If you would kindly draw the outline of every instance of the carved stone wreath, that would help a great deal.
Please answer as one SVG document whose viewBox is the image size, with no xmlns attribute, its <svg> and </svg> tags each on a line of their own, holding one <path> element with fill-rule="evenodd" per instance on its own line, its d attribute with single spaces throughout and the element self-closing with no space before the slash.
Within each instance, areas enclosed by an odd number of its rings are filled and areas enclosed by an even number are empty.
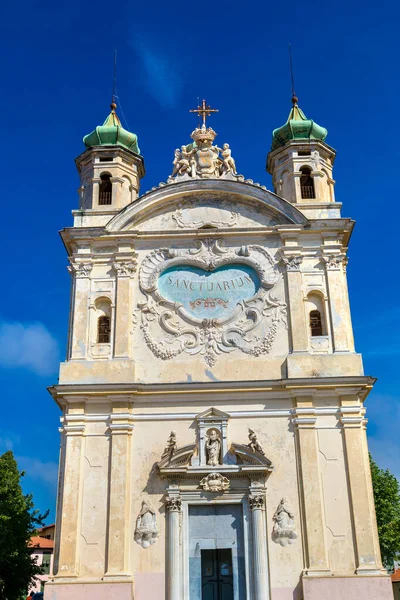
<svg viewBox="0 0 400 600">
<path fill-rule="evenodd" d="M 219 492 L 224 491 L 228 489 L 230 485 L 228 478 L 224 476 L 219 473 L 211 473 L 205 477 L 201 480 L 199 484 L 205 491 L 214 492 Z"/>
<path fill-rule="evenodd" d="M 146 300 L 138 305 L 141 315 L 141 329 L 146 343 L 155 356 L 163 360 L 171 359 L 184 352 L 191 355 L 201 354 L 208 365 L 213 366 L 222 353 L 229 353 L 236 350 L 258 357 L 269 353 L 277 334 L 279 323 L 286 327 L 286 304 L 272 294 L 272 290 L 281 276 L 278 270 L 276 262 L 267 249 L 257 245 L 242 246 L 238 249 L 229 249 L 223 246 L 222 240 L 208 238 L 197 242 L 196 247 L 186 251 L 164 248 L 151 252 L 142 262 L 139 273 L 139 284 Z M 192 267 L 211 273 L 222 266 L 242 265 L 255 271 L 259 278 L 259 287 L 251 298 L 238 301 L 234 309 L 215 318 L 196 317 L 181 303 L 164 297 L 158 287 L 159 276 L 170 267 Z M 161 332 L 165 336 L 160 340 Z"/>
</svg>

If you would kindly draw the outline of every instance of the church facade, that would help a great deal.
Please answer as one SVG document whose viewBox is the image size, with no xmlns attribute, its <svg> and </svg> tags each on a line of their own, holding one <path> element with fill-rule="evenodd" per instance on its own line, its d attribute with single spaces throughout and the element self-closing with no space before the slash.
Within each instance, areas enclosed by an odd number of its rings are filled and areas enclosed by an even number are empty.
<svg viewBox="0 0 400 600">
<path fill-rule="evenodd" d="M 368 456 L 364 402 L 375 381 L 364 374 L 361 356 L 355 352 L 346 278 L 347 250 L 354 222 L 341 216 L 341 203 L 335 200 L 333 170 L 335 151 L 325 142 L 327 131 L 303 115 L 295 99 L 286 124 L 275 130 L 266 168 L 273 178 L 274 193 L 239 174 L 229 144 L 216 145 L 216 133 L 205 121 L 212 111 L 204 102 L 197 110 L 203 121 L 174 155 L 173 172 L 166 182 L 140 196 L 144 165 L 136 135 L 122 128 L 114 102 L 106 122 L 84 138 L 86 149 L 76 160 L 80 180 L 80 206 L 73 211 L 74 225 L 61 232 L 70 263 L 72 285 L 67 360 L 60 365 L 59 383 L 50 390 L 61 411 L 61 445 L 54 573 L 46 588 L 46 599 L 193 600 L 308 600 L 339 599 L 388 600 L 392 597 L 390 580 L 381 564 Z"/>
</svg>

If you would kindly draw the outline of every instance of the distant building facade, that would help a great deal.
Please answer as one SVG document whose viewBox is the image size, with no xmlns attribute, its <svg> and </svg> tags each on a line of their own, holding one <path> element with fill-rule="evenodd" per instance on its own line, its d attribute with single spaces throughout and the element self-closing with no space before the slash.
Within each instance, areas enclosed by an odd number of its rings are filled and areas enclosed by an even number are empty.
<svg viewBox="0 0 400 600">
<path fill-rule="evenodd" d="M 32 554 L 35 558 L 38 565 L 42 567 L 43 571 L 42 575 L 37 576 L 35 584 L 29 587 L 29 591 L 35 590 L 35 592 L 44 591 L 44 586 L 53 570 L 54 548 L 54 542 L 55 524 L 38 529 L 38 536 L 31 537 Z"/>
<path fill-rule="evenodd" d="M 67 360 L 61 364 L 59 382 L 50 391 L 62 411 L 62 439 L 53 579 L 46 585 L 46 600 L 288 600 L 392 600 L 392 585 L 381 563 L 368 456 L 364 402 L 376 380 L 363 372 L 362 358 L 355 350 L 347 287 L 347 249 L 355 222 L 341 216 L 342 203 L 335 200 L 333 170 L 335 151 L 325 142 L 327 131 L 304 116 L 295 99 L 287 123 L 275 131 L 266 166 L 273 179 L 274 192 L 238 174 L 229 144 L 215 145 L 216 132 L 205 123 L 212 110 L 204 102 L 197 112 L 204 119 L 184 145 L 175 150 L 172 173 L 165 183 L 140 196 L 144 164 L 136 136 L 121 127 L 114 105 L 105 123 L 83 139 L 87 148 L 76 160 L 80 178 L 80 206 L 73 211 L 74 225 L 61 232 L 71 265 L 72 287 Z M 159 140 L 170 145 L 173 131 Z"/>
</svg>

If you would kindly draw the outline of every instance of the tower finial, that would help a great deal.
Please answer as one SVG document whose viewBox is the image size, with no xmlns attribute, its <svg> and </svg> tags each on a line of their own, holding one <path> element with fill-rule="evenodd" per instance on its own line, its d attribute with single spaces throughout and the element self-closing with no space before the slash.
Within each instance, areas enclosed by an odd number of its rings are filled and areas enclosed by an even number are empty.
<svg viewBox="0 0 400 600">
<path fill-rule="evenodd" d="M 296 96 L 295 89 L 295 84 L 293 68 L 291 44 L 289 42 L 289 49 L 290 69 L 291 74 L 292 94 L 292 102 L 294 106 L 297 106 L 298 101 L 298 97 Z"/>
<path fill-rule="evenodd" d="M 115 100 L 116 98 L 116 76 L 117 56 L 117 52 L 115 48 L 114 51 L 114 65 L 113 82 L 112 101 L 110 107 L 112 111 L 113 113 L 117 107 Z"/>
</svg>

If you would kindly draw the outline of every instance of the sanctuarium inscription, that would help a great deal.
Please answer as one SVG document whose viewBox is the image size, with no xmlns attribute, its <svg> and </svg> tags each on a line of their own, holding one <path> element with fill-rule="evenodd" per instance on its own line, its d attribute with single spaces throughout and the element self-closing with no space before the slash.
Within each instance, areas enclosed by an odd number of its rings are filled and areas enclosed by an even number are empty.
<svg viewBox="0 0 400 600">
<path fill-rule="evenodd" d="M 158 288 L 161 295 L 168 300 L 181 303 L 188 313 L 198 317 L 211 318 L 218 318 L 224 316 L 233 311 L 239 302 L 252 298 L 257 292 L 260 286 L 260 278 L 253 268 L 245 265 L 234 264 L 220 267 L 211 272 L 192 266 L 177 266 L 171 267 L 162 272 L 158 281 Z"/>
</svg>

